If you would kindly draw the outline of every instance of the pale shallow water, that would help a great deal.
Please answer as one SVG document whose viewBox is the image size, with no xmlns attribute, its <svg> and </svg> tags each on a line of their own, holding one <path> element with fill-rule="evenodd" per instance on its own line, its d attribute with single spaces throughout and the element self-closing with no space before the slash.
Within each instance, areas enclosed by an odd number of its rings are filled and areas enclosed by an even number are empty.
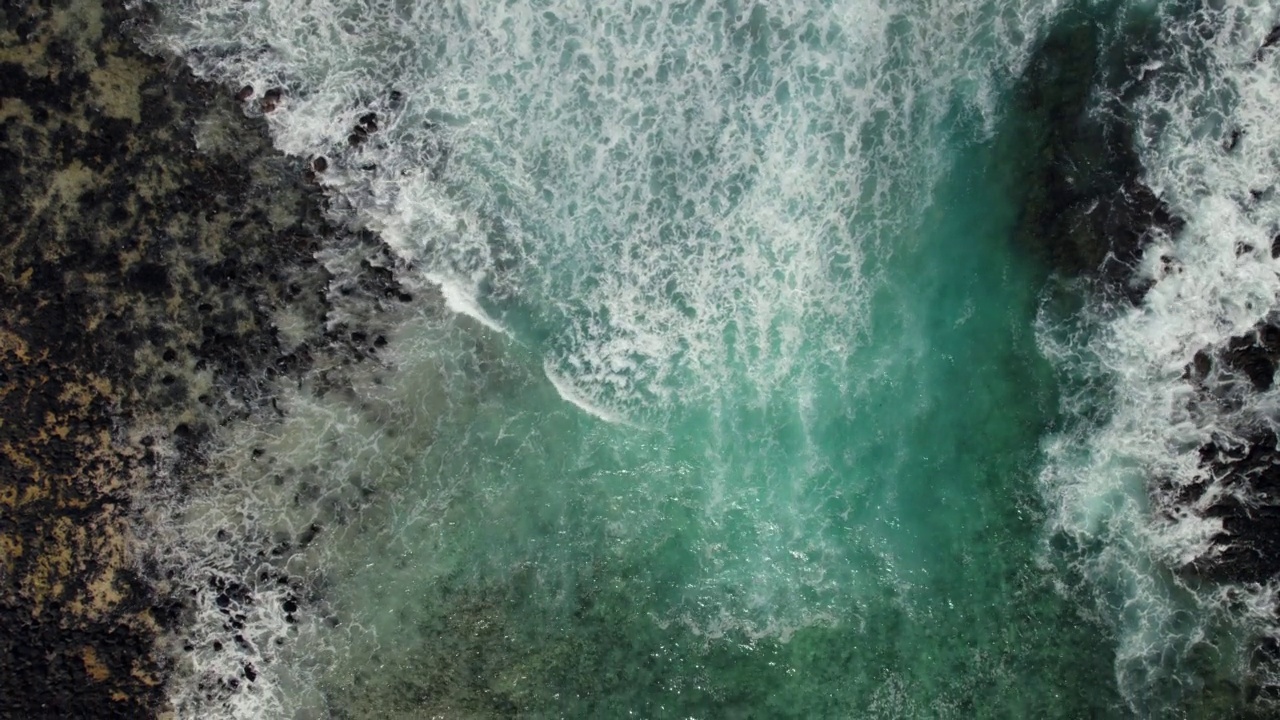
<svg viewBox="0 0 1280 720">
<path fill-rule="evenodd" d="M 1153 521 L 1144 487 L 1150 472 L 1190 476 L 1196 446 L 1215 420 L 1178 415 L 1181 370 L 1197 349 L 1248 328 L 1274 304 L 1277 279 L 1268 249 L 1280 203 L 1241 199 L 1274 169 L 1280 138 L 1265 119 L 1278 65 L 1247 62 L 1276 17 L 1249 2 L 1197 15 L 1175 6 L 1025 2 L 584 3 L 567 0 L 521 3 L 206 0 L 163 4 L 157 41 L 220 81 L 288 89 L 269 122 L 280 149 L 331 158 L 324 180 L 347 216 L 377 231 L 404 260 L 419 302 L 349 393 L 280 388 L 284 418 L 228 428 L 213 463 L 221 479 L 193 497 L 154 500 L 158 553 L 197 580 L 197 618 L 174 696 L 180 714 L 203 717 L 1038 717 L 1213 716 L 1236 703 L 1250 636 L 1264 626 L 1268 588 L 1191 587 L 1168 569 L 1204 551 L 1212 523 Z M 1086 305 L 1067 317 L 1051 308 L 1048 274 L 1016 240 L 1018 149 L 1001 142 L 1016 84 L 1041 38 L 1084 8 L 1120 43 L 1127 23 L 1162 25 L 1173 41 L 1151 63 L 1165 74 L 1131 99 L 1146 178 L 1189 224 L 1151 252 L 1177 255 L 1186 271 L 1160 278 L 1140 308 Z M 240 642 L 213 649 L 225 621 L 207 574 L 252 586 Z M 1242 152 L 1221 152 L 1222 127 L 1250 127 Z M 357 149 L 347 135 L 371 111 L 379 128 Z M 238 676 L 236 692 L 209 692 L 209 686 Z M 1240 236 L 1264 251 L 1237 255 Z"/>
</svg>

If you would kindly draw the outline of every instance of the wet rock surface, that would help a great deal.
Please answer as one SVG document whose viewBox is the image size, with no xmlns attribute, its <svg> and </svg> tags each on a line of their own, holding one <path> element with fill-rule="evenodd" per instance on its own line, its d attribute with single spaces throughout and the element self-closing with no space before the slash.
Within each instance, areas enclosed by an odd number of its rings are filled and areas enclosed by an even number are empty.
<svg viewBox="0 0 1280 720">
<path fill-rule="evenodd" d="M 1014 237 L 1050 273 L 1068 281 L 1067 297 L 1050 296 L 1074 313 L 1086 302 L 1114 314 L 1140 304 L 1155 281 L 1141 270 L 1143 256 L 1156 240 L 1176 238 L 1186 223 L 1144 183 L 1133 117 L 1128 110 L 1136 99 L 1161 83 L 1160 72 L 1170 72 L 1165 43 L 1177 43 L 1154 18 L 1135 11 L 1121 21 L 1121 4 L 1106 2 L 1068 7 L 1038 47 L 1021 78 L 1015 111 L 998 140 L 1026 162 L 1013 178 L 1010 191 L 1022 200 Z M 1201 348 L 1187 365 L 1182 378 L 1192 387 L 1186 412 L 1199 424 L 1215 428 L 1211 440 L 1198 447 L 1199 470 L 1190 482 L 1152 476 L 1148 484 L 1153 514 L 1171 523 L 1188 516 L 1220 521 L 1222 529 L 1207 552 L 1175 570 L 1190 584 L 1260 585 L 1280 578 L 1280 423 L 1271 404 L 1259 401 L 1272 392 L 1280 359 L 1280 317 L 1273 317 L 1220 345 Z M 1260 637 L 1253 660 L 1258 666 L 1280 664 L 1280 639 Z M 1241 685 L 1251 693 L 1280 697 L 1268 671 Z M 1250 129 L 1225 128 L 1220 151 L 1238 153 Z M 1280 46 L 1280 26 L 1265 37 L 1253 61 L 1267 62 Z M 1178 259 L 1164 255 L 1150 265 L 1163 274 L 1180 272 Z M 1237 255 L 1267 252 L 1242 243 L 1236 246 Z M 1272 258 L 1280 256 L 1280 235 L 1269 250 Z M 1104 28 L 1118 28 L 1115 35 L 1104 35 Z"/>
<path fill-rule="evenodd" d="M 1263 583 L 1280 576 L 1280 439 L 1269 413 L 1254 408 L 1260 393 L 1271 390 L 1280 356 L 1280 325 L 1265 320 L 1243 335 L 1232 337 L 1221 347 L 1200 349 L 1183 373 L 1196 392 L 1190 405 L 1194 414 L 1215 419 L 1219 428 L 1212 440 L 1199 447 L 1201 470 L 1195 483 L 1175 489 L 1166 481 L 1156 483 L 1159 504 L 1176 511 L 1179 507 L 1204 517 L 1221 519 L 1222 532 L 1213 539 L 1213 551 L 1187 568 L 1190 572 L 1219 581 Z"/>
<path fill-rule="evenodd" d="M 344 369 L 376 355 L 379 329 L 333 320 L 333 292 L 364 299 L 370 307 L 408 300 L 388 268 L 393 264 L 372 235 L 343 233 L 325 221 L 324 200 L 305 159 L 284 157 L 271 150 L 263 120 L 246 118 L 231 89 L 211 87 L 133 45 L 130 13 L 119 0 L 41 0 L 3 4 L 0 13 L 0 503 L 0 717 L 151 717 L 162 711 L 167 661 L 155 640 L 183 617 L 183 599 L 163 595 L 145 580 L 132 533 L 136 490 L 150 482 L 199 481 L 202 444 L 214 427 L 270 406 L 265 381 L 310 372 L 323 385 L 342 386 Z M 368 257 L 353 276 L 337 280 L 316 257 L 322 246 L 343 244 Z M 278 320 L 286 311 L 293 321 L 287 329 Z"/>
<path fill-rule="evenodd" d="M 1215 425 L 1213 439 L 1199 447 L 1200 469 L 1197 480 L 1186 487 L 1171 488 L 1167 480 L 1156 479 L 1154 493 L 1169 512 L 1185 512 L 1222 521 L 1222 532 L 1213 538 L 1211 552 L 1184 569 L 1189 573 L 1221 582 L 1262 584 L 1280 579 L 1280 439 L 1277 435 L 1280 419 L 1268 398 L 1273 396 L 1276 370 L 1280 365 L 1280 317 L 1275 311 L 1247 332 L 1230 338 L 1222 345 L 1199 348 L 1182 374 L 1194 391 L 1189 407 L 1192 415 Z M 1280 41 L 1280 26 L 1271 29 L 1254 56 L 1255 63 L 1268 60 Z M 1223 145 L 1223 152 L 1233 152 L 1249 129 L 1236 128 Z M 1237 243 L 1237 255 L 1256 251 L 1249 244 Z M 1280 243 L 1273 241 L 1270 258 L 1280 257 Z M 1268 656 L 1273 663 L 1280 657 L 1273 647 Z M 1275 647 L 1279 641 L 1271 637 L 1267 642 Z"/>
<path fill-rule="evenodd" d="M 1218 520 L 1221 529 L 1210 539 L 1208 549 L 1176 570 L 1190 583 L 1211 582 L 1230 588 L 1224 598 L 1235 598 L 1234 588 L 1262 588 L 1280 579 L 1280 442 L 1274 410 L 1267 409 L 1275 371 L 1280 358 L 1280 325 L 1274 317 L 1216 347 L 1201 348 L 1184 370 L 1184 378 L 1194 389 L 1188 408 L 1192 415 L 1215 427 L 1210 440 L 1198 446 L 1199 469 L 1189 483 L 1176 484 L 1166 477 L 1153 478 L 1150 487 L 1154 508 L 1172 522 L 1183 516 Z M 1251 696 L 1266 698 L 1270 709 L 1280 698 L 1280 685 L 1275 681 L 1274 668 L 1280 665 L 1280 637 L 1265 634 L 1255 639 L 1249 672 L 1257 682 L 1249 688 Z M 1274 717 L 1274 712 L 1259 708 L 1260 717 Z M 1271 614 L 1280 619 L 1280 607 L 1272 607 Z"/>
<path fill-rule="evenodd" d="M 1126 26 L 1122 38 L 1105 37 L 1101 28 L 1122 25 L 1113 16 L 1119 8 L 1079 4 L 1066 11 L 1038 47 L 1022 77 L 1016 97 L 1016 113 L 1000 139 L 1014 150 L 1000 155 L 1025 159 L 1011 186 L 1022 202 L 1014 237 L 1050 270 L 1069 278 L 1089 278 L 1107 297 L 1137 303 L 1151 284 L 1134 274 L 1143 252 L 1155 235 L 1175 235 L 1184 223 L 1142 182 L 1142 166 L 1134 146 L 1134 129 L 1124 107 L 1142 85 L 1137 75 L 1161 44 L 1156 24 Z M 1105 108 L 1097 108 L 1099 95 L 1111 97 Z"/>
<path fill-rule="evenodd" d="M 1139 273 L 1140 259 L 1155 237 L 1175 237 L 1185 224 L 1142 181 L 1142 165 L 1135 149 L 1135 131 L 1125 109 L 1152 79 L 1147 68 L 1157 67 L 1163 41 L 1158 23 L 1136 19 L 1126 24 L 1100 14 L 1115 14 L 1119 8 L 1102 5 L 1069 8 L 1037 49 L 1022 80 L 1017 118 L 1001 140 L 1034 149 L 1017 178 L 1023 200 L 1016 235 L 1048 269 L 1062 277 L 1089 280 L 1090 291 L 1121 307 L 1140 303 L 1153 282 Z M 1196 388 L 1191 413 L 1225 425 L 1214 441 L 1201 446 L 1202 481 L 1175 488 L 1167 479 L 1153 478 L 1152 491 L 1157 511 L 1171 518 L 1185 513 L 1222 519 L 1224 532 L 1216 539 L 1214 552 L 1186 570 L 1218 581 L 1263 582 L 1280 575 L 1280 454 L 1273 424 L 1255 413 L 1241 411 L 1257 394 L 1271 390 L 1280 360 L 1280 324 L 1265 322 L 1219 347 L 1203 347 L 1188 365 L 1183 377 Z M 1233 152 L 1248 129 L 1235 128 L 1224 140 L 1223 152 Z M 1103 37 L 1101 27 L 1123 27 L 1120 37 Z M 1161 264 L 1167 272 L 1176 272 L 1177 259 L 1164 257 Z M 1266 53 L 1280 36 L 1280 32 L 1269 35 L 1259 53 Z M 1241 246 L 1238 253 L 1254 252 L 1254 248 Z M 1099 96 L 1110 98 L 1098 108 Z"/>
</svg>

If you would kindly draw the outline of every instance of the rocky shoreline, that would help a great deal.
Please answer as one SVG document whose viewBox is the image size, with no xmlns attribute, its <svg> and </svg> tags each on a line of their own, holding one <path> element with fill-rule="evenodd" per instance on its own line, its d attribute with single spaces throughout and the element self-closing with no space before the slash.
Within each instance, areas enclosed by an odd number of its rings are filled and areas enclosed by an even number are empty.
<svg viewBox="0 0 1280 720">
<path fill-rule="evenodd" d="M 1162 40 L 1157 25 L 1131 27 L 1122 39 L 1104 37 L 1102 28 L 1118 24 L 1115 18 L 1098 18 L 1118 10 L 1077 7 L 1064 13 L 1035 52 L 1020 82 L 1015 119 L 1001 139 L 1015 150 L 1000 154 L 1023 159 L 1010 192 L 1021 197 L 1021 212 L 1014 235 L 1029 253 L 1064 278 L 1089 280 L 1093 292 L 1113 302 L 1138 304 L 1152 283 L 1135 272 L 1146 248 L 1156 236 L 1175 236 L 1185 224 L 1142 180 L 1143 169 L 1134 144 L 1134 129 L 1125 107 L 1143 87 L 1133 73 L 1158 54 Z M 1095 91 L 1104 87 L 1110 106 L 1097 111 Z"/>
<path fill-rule="evenodd" d="M 315 176 L 329 164 L 324 158 L 290 158 L 273 151 L 261 113 L 270 111 L 281 90 L 233 92 L 195 79 L 177 62 L 143 53 L 133 42 L 139 16 L 121 0 L 40 0 L 4 5 L 0 33 L 0 206 L 5 214 L 0 259 L 0 580 L 1 718 L 163 716 L 172 658 L 156 643 L 189 611 L 184 597 L 159 591 L 135 546 L 137 492 L 150 484 L 202 482 L 203 445 L 219 425 L 273 410 L 267 380 L 313 378 L 321 391 L 344 387 L 346 372 L 376 357 L 385 340 L 375 312 L 413 299 L 395 280 L 394 263 L 374 235 L 334 226 Z M 1123 112 L 1086 120 L 1092 89 L 1103 76 L 1120 104 L 1140 86 L 1129 75 L 1161 41 L 1151 28 L 1135 28 L 1129 43 L 1100 38 L 1099 25 L 1084 13 L 1058 27 L 1034 57 L 1021 95 L 1020 123 L 1001 140 L 1032 149 L 1016 183 L 1025 191 L 1017 235 L 1049 269 L 1093 283 L 1092 291 L 1117 303 L 1138 303 L 1151 284 L 1137 272 L 1138 261 L 1153 237 L 1177 235 L 1183 223 L 1141 180 L 1141 168 Z M 1280 443 L 1267 418 L 1239 415 L 1243 424 L 1200 448 L 1205 484 L 1175 488 L 1153 477 L 1152 492 L 1162 510 L 1222 519 L 1216 553 L 1180 571 L 1216 582 L 1261 583 L 1280 577 Z M 1184 376 L 1206 411 L 1231 413 L 1251 394 L 1270 390 L 1280 359 L 1280 317 L 1224 344 L 1199 351 Z M 360 260 L 340 278 L 317 257 L 323 249 L 340 246 Z M 366 309 L 356 328 L 334 308 L 344 303 Z M 372 115 L 353 130 L 352 146 L 378 130 Z M 1266 641 L 1258 650 L 1263 660 L 1280 659 L 1280 642 Z M 1258 51 L 1260 58 L 1280 41 L 1279 27 Z M 1232 492 L 1208 494 L 1211 479 Z M 1280 236 L 1275 247 L 1241 251 L 1280 254 Z M 220 597 L 245 591 L 221 586 Z M 1224 138 L 1224 153 L 1240 138 Z"/>
<path fill-rule="evenodd" d="M 1116 312 L 1140 303 L 1155 281 L 1140 268 L 1143 255 L 1156 239 L 1177 237 L 1186 224 L 1142 180 L 1143 169 L 1133 144 L 1136 130 L 1125 108 L 1149 83 L 1145 68 L 1158 67 L 1163 38 L 1157 25 L 1134 24 L 1123 38 L 1102 38 L 1099 28 L 1116 24 L 1113 18 L 1101 23 L 1091 13 L 1117 10 L 1071 10 L 1039 48 L 1023 80 L 1019 120 L 1002 140 L 1026 149 L 1027 163 L 1012 186 L 1023 193 L 1022 210 L 1015 236 L 1053 274 L 1070 284 L 1084 282 L 1083 294 Z M 1199 447 L 1200 472 L 1190 485 L 1155 475 L 1147 483 L 1153 513 L 1169 522 L 1188 517 L 1220 519 L 1223 531 L 1211 539 L 1210 551 L 1174 571 L 1192 585 L 1207 581 L 1251 588 L 1280 580 L 1280 443 L 1275 426 L 1280 419 L 1253 407 L 1258 396 L 1271 390 L 1280 364 L 1280 310 L 1275 310 L 1248 332 L 1198 350 L 1182 376 L 1190 388 L 1189 416 L 1214 427 L 1213 439 Z M 1261 637 L 1254 651 L 1250 679 L 1242 679 L 1249 699 L 1280 697 L 1273 668 L 1280 660 L 1280 637 Z M 1236 253 L 1280 258 L 1280 234 L 1269 248 L 1237 243 Z M 1280 26 L 1273 28 L 1253 57 L 1255 62 L 1267 61 L 1280 41 Z M 1234 153 L 1247 128 L 1233 128 L 1222 140 L 1222 153 Z M 1091 113 L 1093 87 L 1104 87 L 1111 106 Z M 1177 272 L 1177 259 L 1161 257 L 1160 272 Z M 1082 288 L 1067 291 L 1078 302 Z M 1280 622 L 1279 605 L 1272 610 Z"/>
<path fill-rule="evenodd" d="M 314 181 L 318 162 L 282 156 L 272 149 L 260 110 L 247 115 L 231 91 L 198 81 L 177 62 L 145 53 L 134 43 L 136 12 L 119 0 L 40 0 L 4 4 L 0 27 L 0 204 L 4 219 L 0 256 L 0 500 L 0 626 L 0 717 L 152 717 L 163 714 L 170 661 L 155 642 L 184 617 L 183 598 L 158 594 L 135 550 L 135 493 L 150 484 L 200 482 L 203 443 L 217 425 L 271 409 L 265 381 L 308 374 L 321 386 L 340 387 L 348 369 L 374 356 L 383 343 L 376 320 L 355 329 L 333 311 L 335 302 L 376 309 L 412 299 L 393 279 L 392 261 L 373 235 L 336 228 L 326 217 L 326 199 Z M 316 253 L 340 245 L 359 260 L 350 275 L 337 279 Z"/>
</svg>

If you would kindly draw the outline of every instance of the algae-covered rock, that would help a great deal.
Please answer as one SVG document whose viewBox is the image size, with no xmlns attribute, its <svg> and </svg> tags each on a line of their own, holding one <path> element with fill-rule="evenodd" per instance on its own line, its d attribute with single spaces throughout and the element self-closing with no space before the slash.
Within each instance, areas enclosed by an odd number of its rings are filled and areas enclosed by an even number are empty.
<svg viewBox="0 0 1280 720">
<path fill-rule="evenodd" d="M 153 590 L 133 535 L 136 491 L 175 468 L 189 480 L 199 477 L 200 446 L 209 428 L 267 404 L 264 378 L 297 375 L 319 363 L 336 371 L 377 350 L 342 327 L 325 329 L 330 273 L 315 259 L 316 250 L 339 235 L 324 218 L 324 197 L 305 172 L 305 161 L 273 152 L 262 119 L 248 119 L 228 90 L 200 83 L 171 61 L 146 54 L 135 46 L 129 30 L 137 20 L 118 0 L 43 0 L 3 4 L 0 16 L 0 505 L 0 628 L 0 693 L 3 717 L 148 717 L 161 711 L 167 664 L 154 639 L 183 618 L 183 602 Z M 368 272 L 356 284 L 362 294 L 404 299 L 388 273 Z M 373 237 L 349 236 L 346 242 L 377 247 Z M 292 324 L 286 334 L 277 326 L 286 314 Z"/>
</svg>

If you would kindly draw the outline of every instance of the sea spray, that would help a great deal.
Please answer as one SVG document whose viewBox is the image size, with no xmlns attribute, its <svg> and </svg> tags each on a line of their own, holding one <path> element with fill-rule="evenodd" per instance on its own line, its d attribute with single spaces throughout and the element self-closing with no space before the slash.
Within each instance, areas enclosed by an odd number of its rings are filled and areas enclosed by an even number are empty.
<svg viewBox="0 0 1280 720">
<path fill-rule="evenodd" d="M 335 387 L 320 380 L 279 392 L 284 417 L 225 430 L 217 484 L 156 506 L 175 565 L 191 567 L 201 586 L 190 668 L 174 692 L 183 713 L 385 716 L 396 713 L 587 716 L 760 713 L 771 716 L 1102 716 L 1178 707 L 1217 669 L 1196 655 L 1211 625 L 1176 611 L 1188 593 L 1166 569 L 1169 557 L 1198 549 L 1199 529 L 1176 546 L 1148 512 L 1140 457 L 1120 475 L 1096 464 L 1113 418 L 1160 419 L 1137 395 L 1102 410 L 1059 399 L 1041 352 L 1094 387 L 1124 388 L 1107 356 L 1125 313 L 1092 311 L 1064 341 L 1062 318 L 1048 311 L 1032 337 L 1042 273 L 1007 242 L 1018 212 L 1002 171 L 1018 151 L 991 142 L 1030 55 L 1059 14 L 1049 3 L 938 3 L 909 8 L 872 3 L 632 3 L 614 10 L 569 2 L 501 5 L 188 2 L 162 6 L 156 42 L 233 87 L 248 86 L 251 112 L 265 112 L 281 149 L 328 160 L 322 179 L 345 217 L 374 229 L 400 256 L 406 281 L 434 283 L 453 315 L 425 302 L 391 334 L 381 368 Z M 264 594 L 248 613 L 225 589 L 232 582 Z M 250 651 L 211 649 L 238 622 Z M 1043 433 L 1068 424 L 1043 444 L 1049 461 L 1036 488 Z M 1161 642 L 1176 652 L 1150 663 Z"/>
<path fill-rule="evenodd" d="M 286 97 L 270 114 L 278 143 L 288 152 L 339 156 L 339 167 L 325 176 L 399 251 L 456 292 L 455 304 L 532 342 L 579 395 L 614 413 L 648 415 L 675 401 L 713 392 L 725 351 L 755 357 L 753 383 L 789 383 L 808 325 L 854 338 L 865 300 L 858 276 L 887 229 L 910 222 L 908 208 L 928 203 L 927 187 L 944 162 L 933 140 L 947 111 L 943 82 L 960 86 L 968 113 L 992 114 L 992 71 L 1013 75 L 1044 7 L 991 10 L 947 4 L 899 13 L 868 3 L 812 7 L 640 5 L 616 12 L 567 4 L 489 7 L 373 4 L 357 13 L 335 4 L 174 3 L 159 41 L 188 58 L 199 72 L 260 89 L 284 84 Z M 352 127 L 369 111 L 380 113 L 378 133 L 354 149 L 348 141 Z M 467 160 L 441 165 L 441 154 Z"/>
<path fill-rule="evenodd" d="M 1233 409 L 1198 401 L 1189 377 L 1196 354 L 1246 332 L 1274 309 L 1278 280 L 1270 248 L 1280 209 L 1269 191 L 1280 141 L 1268 116 L 1278 90 L 1276 65 L 1256 57 L 1276 18 L 1273 10 L 1242 3 L 1230 3 L 1216 10 L 1171 4 L 1158 11 L 1163 45 L 1139 70 L 1123 109 L 1134 119 L 1133 141 L 1142 161 L 1143 179 L 1187 224 L 1175 235 L 1155 233 L 1132 272 L 1147 288 L 1137 305 L 1094 303 L 1073 324 L 1091 326 L 1083 336 L 1066 331 L 1061 318 L 1042 317 L 1040 334 L 1045 353 L 1075 378 L 1066 409 L 1082 423 L 1049 439 L 1042 481 L 1053 512 L 1050 528 L 1072 542 L 1071 561 L 1117 630 L 1117 677 L 1133 708 L 1144 714 L 1166 711 L 1172 699 L 1207 695 L 1204 683 L 1264 683 L 1271 670 L 1252 665 L 1255 646 L 1275 631 L 1271 586 L 1208 583 L 1191 567 L 1214 562 L 1223 526 L 1209 509 L 1229 476 L 1208 477 L 1200 449 L 1220 436 L 1274 417 L 1266 394 Z M 1201 503 L 1187 502 L 1189 488 L 1210 485 Z M 1103 397 L 1090 389 L 1105 386 Z"/>
</svg>

